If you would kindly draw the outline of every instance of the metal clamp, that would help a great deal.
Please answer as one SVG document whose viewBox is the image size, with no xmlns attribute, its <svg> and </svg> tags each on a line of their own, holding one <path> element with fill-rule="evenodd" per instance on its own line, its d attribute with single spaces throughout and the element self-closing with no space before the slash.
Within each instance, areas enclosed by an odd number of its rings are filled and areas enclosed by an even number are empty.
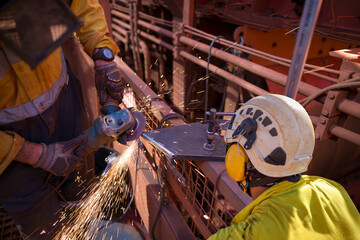
<svg viewBox="0 0 360 240">
<path fill-rule="evenodd" d="M 212 143 L 214 138 L 216 122 L 215 119 L 216 114 L 216 110 L 215 108 L 211 108 L 210 111 L 210 119 L 206 121 L 202 122 L 205 123 L 209 123 L 208 128 L 206 132 L 207 132 L 207 139 L 206 143 L 203 144 L 203 148 L 208 151 L 212 151 L 215 150 L 215 144 Z"/>
</svg>

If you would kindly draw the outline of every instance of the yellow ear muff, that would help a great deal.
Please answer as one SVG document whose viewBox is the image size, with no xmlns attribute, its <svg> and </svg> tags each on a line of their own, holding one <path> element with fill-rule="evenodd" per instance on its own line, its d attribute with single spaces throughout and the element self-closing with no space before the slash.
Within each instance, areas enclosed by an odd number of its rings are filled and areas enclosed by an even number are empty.
<svg viewBox="0 0 360 240">
<path fill-rule="evenodd" d="M 246 174 L 245 163 L 249 161 L 247 155 L 245 151 L 241 146 L 236 143 L 231 145 L 227 152 L 225 159 L 226 170 L 231 178 L 239 182 L 240 181 L 244 181 L 246 178 Z"/>
</svg>

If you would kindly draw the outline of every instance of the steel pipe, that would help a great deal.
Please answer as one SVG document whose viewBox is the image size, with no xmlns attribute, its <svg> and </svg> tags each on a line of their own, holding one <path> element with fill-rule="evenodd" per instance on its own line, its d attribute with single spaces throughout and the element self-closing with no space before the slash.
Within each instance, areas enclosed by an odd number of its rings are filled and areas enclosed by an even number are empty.
<svg viewBox="0 0 360 240">
<path fill-rule="evenodd" d="M 357 118 L 360 119 L 360 104 L 356 102 L 346 99 L 340 99 L 337 105 L 337 109 L 344 113 L 348 114 L 349 115 Z"/>
<path fill-rule="evenodd" d="M 174 46 L 162 40 L 142 31 L 140 31 L 139 35 L 155 43 L 168 49 L 169 50 L 174 51 Z"/>
<path fill-rule="evenodd" d="M 299 84 L 301 81 L 301 77 L 303 72 L 304 66 L 310 46 L 311 41 L 322 2 L 322 0 L 306 0 L 301 19 L 300 23 L 299 34 L 298 32 L 291 63 L 285 88 L 284 95 L 295 99 L 297 93 Z"/>
<path fill-rule="evenodd" d="M 249 54 L 259 56 L 259 57 L 267 59 L 271 61 L 276 60 L 280 62 L 286 63 L 290 66 L 291 60 L 277 56 L 258 50 L 255 49 L 244 45 L 240 45 L 239 43 L 235 43 L 232 41 L 225 39 L 221 39 L 223 40 L 219 43 L 227 47 L 233 47 L 238 49 Z M 203 38 L 207 39 L 211 41 L 215 36 L 211 34 L 202 31 L 193 27 L 186 25 L 185 24 L 185 28 L 184 32 L 199 36 Z M 341 71 L 328 68 L 326 68 L 321 71 L 332 73 L 339 75 Z M 316 69 L 320 67 L 315 65 L 305 63 L 305 67 L 310 68 L 314 68 Z"/>
<path fill-rule="evenodd" d="M 115 24 L 111 24 L 112 28 L 116 30 L 117 32 L 122 34 L 122 35 L 126 36 L 128 31 Z"/>
<path fill-rule="evenodd" d="M 120 25 L 121 26 L 125 27 L 126 29 L 130 30 L 131 26 L 130 28 L 130 25 L 118 19 L 114 18 L 113 17 L 113 22 L 115 22 L 115 23 Z"/>
<path fill-rule="evenodd" d="M 329 127 L 328 132 L 338 137 L 346 140 L 359 146 L 360 146 L 360 134 L 355 133 L 349 130 L 334 124 Z"/>
<path fill-rule="evenodd" d="M 232 116 L 236 114 L 237 113 L 229 112 L 216 112 L 216 116 Z M 210 115 L 210 112 L 208 111 L 207 110 L 206 115 Z"/>
<path fill-rule="evenodd" d="M 151 82 L 150 76 L 150 72 L 151 58 L 150 52 L 145 42 L 141 40 L 139 42 L 140 47 L 140 51 L 142 52 L 144 59 L 144 77 L 146 82 L 149 83 Z"/>
<path fill-rule="evenodd" d="M 153 24 L 146 22 L 142 20 L 138 20 L 138 24 L 155 32 L 173 39 L 175 34 L 171 31 L 165 29 L 157 26 Z"/>
<path fill-rule="evenodd" d="M 240 67 L 260 76 L 270 80 L 283 86 L 287 85 L 286 84 L 286 80 L 287 76 L 283 74 L 267 68 L 255 63 L 249 61 L 218 49 L 213 47 L 211 50 L 211 55 Z M 203 52 L 208 53 L 209 49 L 209 46 L 205 44 L 184 36 L 180 36 L 180 42 L 192 47 L 196 46 L 196 50 L 197 49 Z M 307 83 L 300 82 L 299 88 L 299 92 L 303 95 L 308 96 L 320 90 L 320 89 Z"/>
<path fill-rule="evenodd" d="M 209 70 L 215 73 L 229 81 L 230 81 L 257 95 L 261 95 L 268 94 L 270 93 L 250 83 L 243 79 L 223 70 L 220 68 L 214 65 L 210 64 L 209 66 Z M 184 51 L 180 51 L 180 55 L 185 58 L 192 62 L 197 64 L 202 67 L 205 68 L 207 67 L 207 62 L 196 57 Z"/>
<path fill-rule="evenodd" d="M 115 10 L 111 10 L 111 14 L 113 14 L 113 15 L 126 20 L 130 21 L 130 16 Z"/>
<path fill-rule="evenodd" d="M 233 48 L 250 54 L 251 55 L 259 57 L 263 59 L 265 59 L 283 66 L 289 67 L 291 62 L 290 60 L 283 58 L 277 57 L 273 55 L 253 49 L 254 51 L 247 50 L 248 49 L 252 49 L 252 48 L 247 47 L 239 44 L 233 44 L 235 43 L 225 39 L 223 39 L 218 43 L 230 48 L 228 47 Z M 335 78 L 334 78 L 318 73 L 314 71 L 304 69 L 304 73 L 311 75 L 333 82 L 337 83 L 339 81 Z M 205 36 L 194 31 L 185 30 L 184 33 L 189 33 L 193 35 L 202 37 L 203 38 L 211 41 L 213 38 Z M 331 69 L 325 68 L 320 71 L 335 73 L 335 74 L 339 74 L 339 71 L 338 71 Z M 322 67 L 309 64 L 305 64 L 305 68 L 306 67 L 313 69 L 318 69 Z M 246 48 L 246 49 L 245 51 L 244 48 Z"/>
<path fill-rule="evenodd" d="M 126 38 L 125 38 L 118 33 L 114 31 L 113 30 L 113 34 L 112 32 L 114 38 L 118 39 L 119 40 L 125 44 L 127 43 L 127 42 Z"/>
<path fill-rule="evenodd" d="M 138 34 L 137 27 L 137 10 L 136 3 L 134 2 L 129 2 L 130 14 L 130 36 L 132 49 L 132 53 L 133 55 L 135 68 L 137 73 L 140 77 L 141 78 L 143 78 L 143 69 L 142 62 L 140 57 L 139 48 Z"/>
<path fill-rule="evenodd" d="M 174 33 L 173 32 L 157 26 L 142 20 L 138 20 L 138 24 L 155 32 L 161 34 L 170 38 L 172 38 L 174 37 Z M 119 17 L 126 20 L 130 21 L 130 17 L 127 15 L 118 11 L 114 10 L 112 10 L 111 13 L 112 14 L 115 16 Z"/>
<path fill-rule="evenodd" d="M 158 60 L 159 70 L 159 81 L 156 82 L 156 86 L 159 90 L 161 92 L 160 90 L 162 90 L 162 83 L 164 82 L 165 78 L 165 62 L 163 58 L 159 53 L 154 51 L 150 54 Z"/>
</svg>

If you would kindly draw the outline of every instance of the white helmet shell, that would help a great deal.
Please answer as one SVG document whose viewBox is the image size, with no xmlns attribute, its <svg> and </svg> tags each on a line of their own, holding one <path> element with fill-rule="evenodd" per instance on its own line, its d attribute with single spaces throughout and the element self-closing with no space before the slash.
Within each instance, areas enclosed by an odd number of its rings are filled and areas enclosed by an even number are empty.
<svg viewBox="0 0 360 240">
<path fill-rule="evenodd" d="M 245 150 L 254 167 L 261 173 L 267 176 L 274 177 L 283 177 L 305 172 L 312 158 L 315 142 L 314 131 L 311 120 L 305 109 L 299 103 L 292 99 L 282 95 L 270 94 L 255 97 L 245 103 L 237 111 L 225 134 L 225 142 L 228 143 L 238 142 Z M 254 128 L 255 132 L 248 134 L 243 130 L 249 126 L 249 122 Z"/>
</svg>

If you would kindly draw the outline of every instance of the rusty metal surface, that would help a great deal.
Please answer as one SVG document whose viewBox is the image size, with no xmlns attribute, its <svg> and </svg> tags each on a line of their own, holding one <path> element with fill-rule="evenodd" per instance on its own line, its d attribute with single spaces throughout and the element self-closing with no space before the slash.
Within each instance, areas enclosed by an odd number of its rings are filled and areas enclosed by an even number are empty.
<svg viewBox="0 0 360 240">
<path fill-rule="evenodd" d="M 189 160 L 200 161 L 224 161 L 226 152 L 226 145 L 222 136 L 215 136 L 213 142 L 216 148 L 212 151 L 207 151 L 202 147 L 206 141 L 206 131 L 207 125 L 206 125 L 199 122 L 195 123 L 155 130 L 143 133 L 142 137 L 145 141 L 149 141 L 153 146 L 160 150 L 169 157 L 179 161 L 185 161 Z"/>
</svg>

